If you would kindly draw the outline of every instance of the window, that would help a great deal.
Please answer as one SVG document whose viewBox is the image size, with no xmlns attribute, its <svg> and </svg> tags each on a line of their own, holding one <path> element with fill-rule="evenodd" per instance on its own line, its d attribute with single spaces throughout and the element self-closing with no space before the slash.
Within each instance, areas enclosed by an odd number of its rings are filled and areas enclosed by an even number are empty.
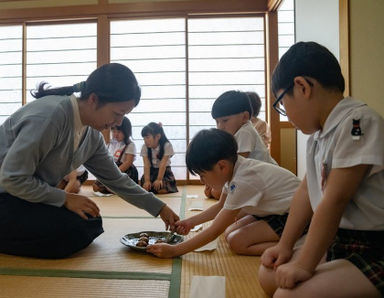
<svg viewBox="0 0 384 298">
<path fill-rule="evenodd" d="M 139 105 L 129 115 L 133 128 L 133 139 L 139 153 L 143 143 L 140 130 L 150 122 L 162 122 L 164 130 L 176 153 L 172 158 L 172 168 L 177 179 L 188 179 L 185 163 L 185 153 L 188 141 L 201 129 L 215 127 L 215 123 L 211 116 L 211 107 L 214 101 L 219 95 L 228 90 L 255 91 L 264 99 L 265 95 L 264 54 L 264 28 L 262 17 L 221 17 L 217 18 L 179 18 L 111 21 L 111 61 L 125 64 L 135 73 L 142 88 L 142 98 Z M 142 158 L 138 155 L 135 163 L 141 176 L 142 172 Z M 260 117 L 265 118 L 264 105 Z"/>
<path fill-rule="evenodd" d="M 26 45 L 27 51 L 26 65 L 27 73 L 27 102 L 34 100 L 29 91 L 34 88 L 42 81 L 48 82 L 50 86 L 55 87 L 70 86 L 86 79 L 89 74 L 97 67 L 96 58 L 96 47 L 97 43 L 96 36 L 96 23 L 81 23 L 77 24 L 60 24 L 38 25 L 28 25 Z"/>
<path fill-rule="evenodd" d="M 283 54 L 289 49 L 289 47 L 295 43 L 295 26 L 294 19 L 295 21 L 294 12 L 294 0 L 284 0 L 278 10 L 278 32 L 279 54 L 279 60 Z M 280 115 L 280 121 L 288 121 L 288 117 Z"/>
<path fill-rule="evenodd" d="M 0 26 L 0 100 L 0 125 L 13 113 L 22 106 L 22 28 L 21 24 L 16 26 Z"/>
</svg>

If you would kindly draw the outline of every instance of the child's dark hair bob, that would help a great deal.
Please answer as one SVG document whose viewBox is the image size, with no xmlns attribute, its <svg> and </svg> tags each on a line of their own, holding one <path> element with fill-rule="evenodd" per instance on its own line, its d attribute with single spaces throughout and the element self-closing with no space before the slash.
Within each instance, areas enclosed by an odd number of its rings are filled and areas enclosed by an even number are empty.
<svg viewBox="0 0 384 298">
<path fill-rule="evenodd" d="M 211 129 L 206 129 L 199 131 L 188 146 L 186 154 L 186 164 L 189 172 L 194 175 L 199 174 L 203 172 L 212 170 L 213 166 L 220 160 L 227 160 L 234 164 L 237 160 L 237 149 L 238 149 L 236 141 L 232 135 L 224 131 L 213 128 Z"/>
<path fill-rule="evenodd" d="M 233 90 L 231 90 L 224 93 L 217 98 L 214 103 L 211 110 L 211 115 L 213 119 L 218 119 L 216 118 L 223 117 L 233 115 L 243 112 L 247 111 L 250 118 L 253 114 L 252 107 L 248 95 L 244 92 Z"/>
</svg>

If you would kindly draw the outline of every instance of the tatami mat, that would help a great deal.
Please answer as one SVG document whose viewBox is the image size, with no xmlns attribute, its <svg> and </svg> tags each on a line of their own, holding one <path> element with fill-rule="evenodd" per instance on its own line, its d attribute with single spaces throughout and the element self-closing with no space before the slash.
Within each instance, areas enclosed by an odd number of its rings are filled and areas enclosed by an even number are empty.
<svg viewBox="0 0 384 298">
<path fill-rule="evenodd" d="M 119 242 L 120 238 L 125 234 L 142 231 L 164 231 L 164 226 L 162 221 L 114 196 L 110 197 L 92 197 L 100 207 L 103 218 L 105 232 L 100 236 L 86 249 L 64 260 L 49 260 L 18 257 L 0 254 L 0 297 L 29 297 L 74 297 L 149 297 L 188 298 L 192 276 L 197 275 L 213 275 L 226 276 L 226 298 L 266 297 L 259 285 L 257 279 L 257 272 L 260 262 L 258 257 L 242 256 L 236 255 L 231 252 L 223 237 L 219 238 L 218 249 L 212 252 L 188 253 L 180 258 L 170 259 L 160 259 L 150 255 L 133 251 Z M 206 209 L 218 201 L 211 199 L 206 199 L 203 192 L 203 186 L 182 186 L 179 193 L 159 196 L 182 218 L 200 213 L 197 211 L 188 211 L 191 206 L 199 205 Z M 94 195 L 89 185 L 85 186 L 81 192 L 85 195 Z M 206 222 L 205 227 L 210 224 Z"/>
<path fill-rule="evenodd" d="M 150 231 L 164 231 L 164 227 L 163 222 L 159 219 L 104 219 L 104 228 L 105 232 L 97 238 L 90 246 L 76 254 L 66 259 L 52 260 L 39 259 L 11 256 L 0 253 L 0 266 L 10 268 L 36 268 L 45 270 L 48 269 L 57 269 L 91 271 L 136 272 L 144 272 L 171 273 L 172 263 L 172 259 L 161 259 L 139 252 L 133 251 L 119 242 L 119 239 L 126 234 L 145 230 Z"/>
<path fill-rule="evenodd" d="M 100 279 L 54 278 L 56 277 L 40 277 L 18 276 L 0 276 L 0 297 L 5 298 L 27 297 L 30 298 L 79 298 L 94 297 L 107 298 L 125 298 L 129 297 L 146 298 L 167 298 L 169 289 L 170 281 L 154 280 L 122 280 Z"/>
</svg>

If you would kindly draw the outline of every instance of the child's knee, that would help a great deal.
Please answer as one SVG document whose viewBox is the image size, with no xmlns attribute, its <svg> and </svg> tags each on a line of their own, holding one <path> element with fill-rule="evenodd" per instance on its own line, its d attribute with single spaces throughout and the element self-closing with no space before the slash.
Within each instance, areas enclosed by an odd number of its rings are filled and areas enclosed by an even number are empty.
<svg viewBox="0 0 384 298">
<path fill-rule="evenodd" d="M 232 251 L 238 254 L 243 254 L 246 248 L 243 240 L 237 231 L 233 231 L 230 233 L 228 233 L 227 237 L 226 235 L 226 240 L 229 246 Z"/>
<path fill-rule="evenodd" d="M 275 292 L 277 288 L 275 281 L 275 271 L 262 265 L 260 265 L 258 273 L 258 278 L 259 282 L 265 293 L 271 297 L 272 297 Z"/>
</svg>

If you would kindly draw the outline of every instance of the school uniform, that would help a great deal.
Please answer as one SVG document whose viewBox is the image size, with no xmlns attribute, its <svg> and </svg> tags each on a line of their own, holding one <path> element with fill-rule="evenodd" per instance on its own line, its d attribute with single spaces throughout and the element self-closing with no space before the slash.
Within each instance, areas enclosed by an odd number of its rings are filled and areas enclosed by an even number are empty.
<svg viewBox="0 0 384 298">
<path fill-rule="evenodd" d="M 162 180 L 163 182 L 163 188 L 167 190 L 170 193 L 174 193 L 178 191 L 176 184 L 176 180 L 174 175 L 171 169 L 171 158 L 174 154 L 173 145 L 169 142 L 164 143 L 164 156 L 169 156 L 166 166 L 165 172 Z M 151 162 L 150 171 L 150 183 L 154 182 L 157 178 L 161 159 L 158 158 L 160 151 L 160 144 L 156 148 L 151 148 L 151 153 L 150 164 Z M 143 144 L 140 155 L 143 157 L 148 155 L 148 147 L 144 144 Z M 144 182 L 144 174 L 141 179 L 141 186 Z M 150 191 L 156 193 L 158 192 L 152 187 Z"/>
<path fill-rule="evenodd" d="M 241 157 L 240 155 L 235 163 L 232 180 L 226 183 L 222 191 L 228 195 L 224 204 L 224 208 L 232 210 L 240 209 L 247 214 L 254 215 L 257 219 L 266 221 L 279 236 L 285 224 L 290 205 L 293 195 L 300 183 L 300 179 L 291 172 L 279 166 L 257 160 Z"/>
<path fill-rule="evenodd" d="M 277 164 L 275 160 L 271 156 L 268 150 L 263 141 L 254 127 L 251 121 L 247 121 L 244 125 L 242 125 L 238 131 L 233 135 L 238 145 L 238 153 L 250 152 L 249 157 L 250 158 L 274 164 Z"/>
<path fill-rule="evenodd" d="M 113 158 L 118 167 L 119 166 L 123 163 L 124 163 L 126 154 L 130 154 L 134 156 L 134 160 L 135 160 L 136 152 L 136 148 L 135 144 L 131 141 L 128 145 L 123 142 L 119 142 L 115 140 L 112 140 L 107 146 L 109 152 L 113 157 Z M 138 183 L 138 172 L 134 164 L 132 164 L 125 172 L 131 179 L 137 183 Z"/>
<path fill-rule="evenodd" d="M 0 253 L 49 258 L 65 257 L 85 247 L 103 232 L 101 217 L 85 220 L 63 206 L 66 199 L 66 192 L 55 187 L 67 174 L 82 164 L 105 185 L 126 201 L 157 216 L 165 204 L 152 194 L 145 191 L 119 170 L 108 153 L 102 134 L 93 128 L 81 125 L 76 98 L 65 96 L 45 96 L 24 106 L 9 117 L 0 127 Z"/>
<path fill-rule="evenodd" d="M 322 130 L 315 133 L 307 141 L 307 180 L 311 206 L 314 211 L 322 199 L 328 176 L 332 168 L 346 168 L 364 164 L 373 166 L 346 207 L 340 222 L 338 233 L 328 252 L 328 260 L 343 258 L 350 261 L 359 268 L 384 295 L 384 168 L 384 119 L 362 102 L 347 97 L 339 102 L 330 113 Z"/>
</svg>

